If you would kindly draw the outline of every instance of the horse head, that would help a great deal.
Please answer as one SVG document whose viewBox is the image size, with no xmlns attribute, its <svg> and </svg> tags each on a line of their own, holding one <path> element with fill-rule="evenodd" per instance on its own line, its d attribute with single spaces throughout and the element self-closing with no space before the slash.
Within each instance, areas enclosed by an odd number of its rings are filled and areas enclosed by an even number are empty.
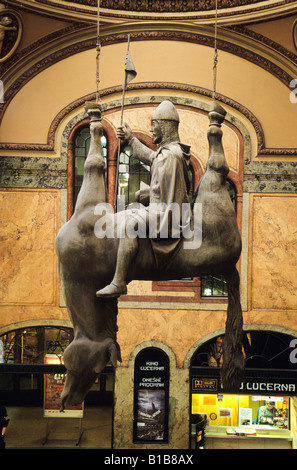
<svg viewBox="0 0 297 470">
<path fill-rule="evenodd" d="M 67 370 L 66 379 L 63 392 L 61 397 L 62 401 L 62 409 L 66 406 L 74 406 L 82 403 L 87 393 L 97 377 L 109 362 L 116 368 L 118 356 L 118 349 L 115 341 L 111 338 L 107 338 L 100 342 L 91 340 L 85 336 L 83 336 L 75 340 L 67 347 L 64 353 L 64 363 Z"/>
</svg>

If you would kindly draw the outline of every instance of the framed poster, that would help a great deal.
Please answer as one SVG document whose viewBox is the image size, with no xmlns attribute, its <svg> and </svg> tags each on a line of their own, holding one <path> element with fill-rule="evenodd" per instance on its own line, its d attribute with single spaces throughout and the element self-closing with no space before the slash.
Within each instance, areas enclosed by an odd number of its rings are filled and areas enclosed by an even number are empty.
<svg viewBox="0 0 297 470">
<path fill-rule="evenodd" d="M 168 419 L 169 373 L 169 359 L 166 353 L 160 349 L 156 348 L 146 348 L 139 353 L 135 359 L 134 382 L 134 420 L 133 437 L 134 442 L 152 442 L 164 443 L 168 442 Z"/>
<path fill-rule="evenodd" d="M 61 404 L 61 395 L 63 390 L 66 377 L 66 374 L 56 373 L 50 374 L 44 374 L 44 417 L 54 417 L 63 418 L 67 417 L 78 418 L 83 418 L 83 404 L 76 406 L 66 406 L 63 412 L 60 412 Z M 56 355 L 46 355 L 45 360 L 45 364 L 59 364 L 61 363 L 59 359 Z"/>
<path fill-rule="evenodd" d="M 239 426 L 250 425 L 252 425 L 252 408 L 241 408 L 240 406 L 239 411 Z"/>
<path fill-rule="evenodd" d="M 219 408 L 219 418 L 232 418 L 232 408 Z"/>
</svg>

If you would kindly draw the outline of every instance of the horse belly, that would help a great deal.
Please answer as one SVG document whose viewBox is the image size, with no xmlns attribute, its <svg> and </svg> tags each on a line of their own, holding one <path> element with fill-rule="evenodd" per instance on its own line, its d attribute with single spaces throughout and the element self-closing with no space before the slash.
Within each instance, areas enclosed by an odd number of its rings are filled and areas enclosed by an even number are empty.
<svg viewBox="0 0 297 470">
<path fill-rule="evenodd" d="M 115 268 L 117 251 L 116 246 L 115 239 L 98 239 L 93 230 L 87 230 L 84 234 L 80 231 L 78 225 L 70 220 L 60 230 L 56 239 L 56 249 L 61 267 L 64 274 L 75 279 L 97 279 L 99 283 L 101 279 L 105 279 L 112 274 Z"/>
</svg>

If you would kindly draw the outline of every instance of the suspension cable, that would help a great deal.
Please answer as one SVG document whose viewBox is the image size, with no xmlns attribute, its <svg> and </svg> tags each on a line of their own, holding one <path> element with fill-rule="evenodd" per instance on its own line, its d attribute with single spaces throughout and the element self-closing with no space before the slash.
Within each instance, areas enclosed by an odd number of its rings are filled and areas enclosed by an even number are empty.
<svg viewBox="0 0 297 470">
<path fill-rule="evenodd" d="M 213 67 L 213 87 L 212 98 L 215 99 L 216 92 L 217 78 L 217 68 L 218 60 L 217 41 L 217 29 L 218 9 L 218 0 L 215 0 L 215 25 L 214 44 L 214 48 Z"/>
<path fill-rule="evenodd" d="M 99 90 L 100 86 L 100 76 L 99 72 L 100 60 L 101 47 L 100 38 L 100 0 L 97 0 L 97 30 L 96 51 L 96 101 L 101 103 L 100 92 Z"/>
</svg>

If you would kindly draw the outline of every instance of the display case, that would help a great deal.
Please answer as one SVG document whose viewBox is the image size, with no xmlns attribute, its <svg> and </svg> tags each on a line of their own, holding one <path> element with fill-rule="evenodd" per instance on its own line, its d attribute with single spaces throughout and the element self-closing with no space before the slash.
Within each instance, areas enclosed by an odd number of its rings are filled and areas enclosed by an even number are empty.
<svg viewBox="0 0 297 470">
<path fill-rule="evenodd" d="M 292 436 L 290 426 L 290 397 L 280 396 L 244 395 L 216 394 L 211 394 L 193 393 L 191 405 L 191 448 L 197 447 L 196 438 L 196 423 L 200 421 L 202 416 L 206 421 L 204 445 L 204 448 L 292 448 Z"/>
</svg>

